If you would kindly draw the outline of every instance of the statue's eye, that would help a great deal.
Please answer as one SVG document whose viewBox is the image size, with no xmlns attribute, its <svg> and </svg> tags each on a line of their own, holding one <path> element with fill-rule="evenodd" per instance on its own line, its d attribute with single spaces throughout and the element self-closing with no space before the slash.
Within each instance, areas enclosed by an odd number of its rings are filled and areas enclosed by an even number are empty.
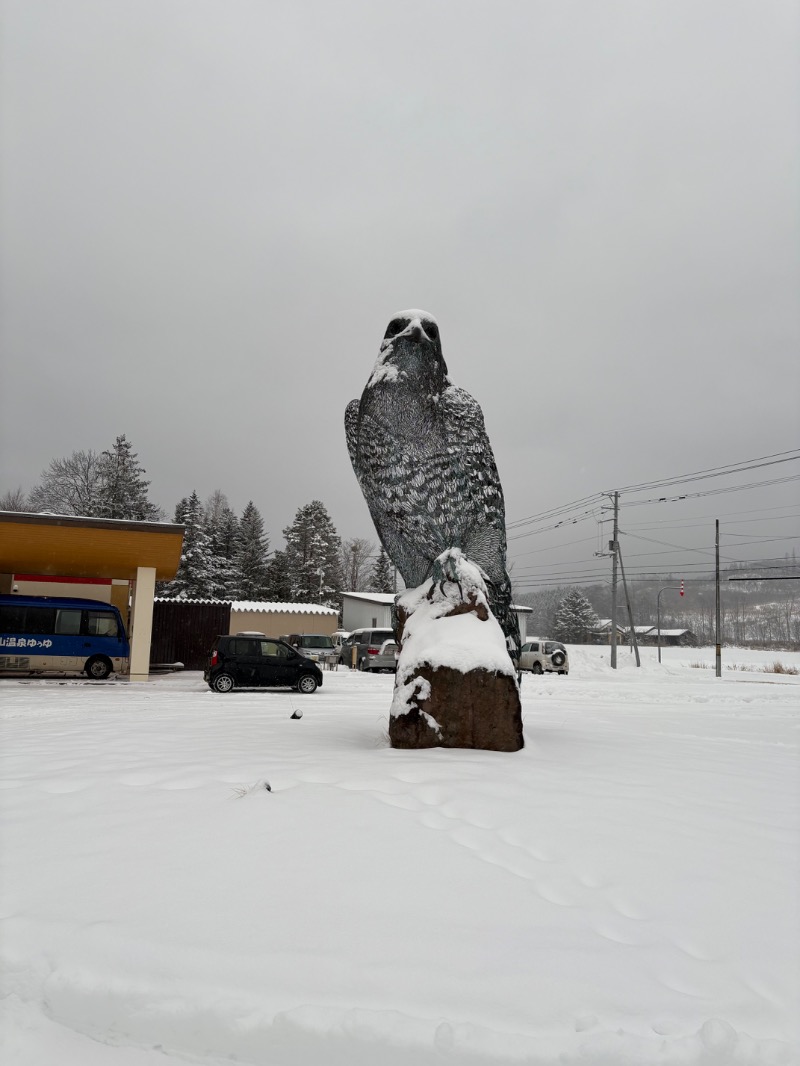
<svg viewBox="0 0 800 1066">
<path fill-rule="evenodd" d="M 424 328 L 425 332 L 429 338 L 434 341 L 438 340 L 439 333 L 438 328 L 434 322 L 424 322 Z"/>
<path fill-rule="evenodd" d="M 404 329 L 407 324 L 406 320 L 400 319 L 394 319 L 389 324 L 385 334 L 385 338 L 390 338 L 395 336 Z"/>
</svg>

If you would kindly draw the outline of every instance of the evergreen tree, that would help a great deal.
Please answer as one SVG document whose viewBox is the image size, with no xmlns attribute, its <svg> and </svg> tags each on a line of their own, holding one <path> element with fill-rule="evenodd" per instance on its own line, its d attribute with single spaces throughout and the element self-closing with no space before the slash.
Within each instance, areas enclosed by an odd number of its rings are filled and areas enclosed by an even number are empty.
<svg viewBox="0 0 800 1066">
<path fill-rule="evenodd" d="M 341 583 L 340 568 L 340 552 L 341 540 L 322 502 L 314 501 L 298 509 L 293 523 L 282 531 L 286 540 L 286 552 L 291 583 L 292 600 L 299 602 L 311 602 L 339 608 L 338 594 Z"/>
<path fill-rule="evenodd" d="M 597 625 L 598 619 L 589 601 L 576 587 L 568 591 L 559 604 L 554 618 L 554 638 L 566 642 L 579 643 L 587 641 L 588 632 Z"/>
<path fill-rule="evenodd" d="M 157 521 L 163 518 L 163 512 L 148 499 L 149 481 L 144 478 L 145 471 L 139 462 L 137 453 L 133 451 L 132 444 L 124 434 L 117 437 L 112 447 L 101 454 L 98 465 L 100 482 L 97 514 L 101 517 L 142 521 Z"/>
<path fill-rule="evenodd" d="M 266 599 L 267 593 L 268 539 L 265 533 L 263 519 L 252 501 L 248 501 L 240 520 L 234 559 L 234 572 L 232 580 L 231 595 L 233 599 L 240 600 L 262 601 Z"/>
<path fill-rule="evenodd" d="M 193 492 L 190 497 L 182 499 L 176 507 L 175 521 L 184 524 L 185 528 L 182 555 L 175 579 L 169 583 L 163 594 L 169 598 L 192 599 L 213 598 L 213 568 L 210 541 L 204 527 L 204 514 L 202 505 L 196 492 Z"/>
<path fill-rule="evenodd" d="M 393 591 L 394 585 L 394 570 L 393 565 L 382 545 L 373 568 L 370 579 L 370 591 L 387 593 Z"/>
<path fill-rule="evenodd" d="M 212 583 L 214 597 L 223 599 L 231 596 L 237 583 L 237 573 L 235 558 L 238 546 L 239 522 L 224 493 L 216 489 L 207 500 L 204 508 L 205 520 L 205 529 L 210 541 L 213 577 Z"/>
<path fill-rule="evenodd" d="M 292 585 L 288 557 L 286 551 L 275 551 L 269 561 L 267 568 L 267 599 L 274 602 L 292 602 Z"/>
<path fill-rule="evenodd" d="M 226 508 L 222 513 L 212 539 L 212 548 L 215 569 L 214 578 L 215 595 L 220 598 L 231 598 L 237 581 L 237 573 L 236 556 L 240 529 L 239 520 L 231 508 Z"/>
</svg>

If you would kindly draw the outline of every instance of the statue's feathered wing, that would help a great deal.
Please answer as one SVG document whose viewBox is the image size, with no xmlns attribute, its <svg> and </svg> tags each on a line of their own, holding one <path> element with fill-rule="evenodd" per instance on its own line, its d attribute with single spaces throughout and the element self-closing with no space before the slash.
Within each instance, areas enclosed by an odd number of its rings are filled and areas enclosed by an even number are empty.
<svg viewBox="0 0 800 1066">
<path fill-rule="evenodd" d="M 437 397 L 421 396 L 415 410 L 415 397 L 404 390 L 402 407 L 383 400 L 380 387 L 372 391 L 369 382 L 360 401 L 352 400 L 345 412 L 346 438 L 351 461 L 383 545 L 409 587 L 418 586 L 429 576 L 434 559 L 449 547 L 457 547 L 481 567 L 489 581 L 490 604 L 516 655 L 520 647 L 516 618 L 510 608 L 511 587 L 505 564 L 506 548 L 504 503 L 499 478 L 480 406 L 467 391 L 448 384 Z"/>
</svg>

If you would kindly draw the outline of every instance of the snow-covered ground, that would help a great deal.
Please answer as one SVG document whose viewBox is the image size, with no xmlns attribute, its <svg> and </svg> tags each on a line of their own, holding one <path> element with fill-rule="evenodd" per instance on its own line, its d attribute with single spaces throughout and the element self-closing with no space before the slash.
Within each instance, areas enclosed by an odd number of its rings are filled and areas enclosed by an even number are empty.
<svg viewBox="0 0 800 1066">
<path fill-rule="evenodd" d="M 516 1063 L 594 1066 L 799 1063 L 800 777 L 797 760 L 800 678 L 733 669 L 714 677 L 713 650 L 666 650 L 661 668 L 648 648 L 638 672 L 627 649 L 620 651 L 620 671 L 609 670 L 607 649 L 572 648 L 570 676 L 523 677 L 526 748 L 515 755 L 459 750 L 393 751 L 386 741 L 393 678 L 339 670 L 311 697 L 281 692 L 211 694 L 197 674 L 173 675 L 142 685 L 44 681 L 0 683 L 2 726 L 2 1061 L 12 1066 L 159 1066 L 178 1061 L 286 1066 L 417 1066 Z M 757 666 L 777 659 L 800 666 L 800 655 L 724 650 L 724 663 Z"/>
</svg>

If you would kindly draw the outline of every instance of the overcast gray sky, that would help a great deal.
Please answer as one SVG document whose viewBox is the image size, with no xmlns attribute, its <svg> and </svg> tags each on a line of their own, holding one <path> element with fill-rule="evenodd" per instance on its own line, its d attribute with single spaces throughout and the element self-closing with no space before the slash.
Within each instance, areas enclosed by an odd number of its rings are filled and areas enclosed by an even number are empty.
<svg viewBox="0 0 800 1066">
<path fill-rule="evenodd" d="M 375 535 L 348 459 L 342 425 L 345 403 L 361 393 L 393 311 L 420 306 L 437 316 L 451 378 L 481 402 L 513 521 L 598 491 L 783 451 L 800 443 L 798 403 L 800 112 L 798 3 L 779 0 L 624 0 L 331 2 L 223 0 L 4 0 L 2 71 L 2 339 L 0 489 L 31 488 L 50 459 L 80 449 L 102 450 L 126 432 L 152 480 L 152 497 L 170 513 L 180 496 L 222 488 L 239 512 L 251 497 L 262 511 L 275 548 L 299 505 L 321 498 L 343 537 Z M 721 497 L 720 512 L 772 506 L 776 515 L 798 505 L 797 483 Z M 715 513 L 714 497 L 672 514 L 675 522 Z M 752 480 L 799 472 L 796 463 L 757 472 Z M 541 543 L 512 541 L 512 557 Z"/>
</svg>

